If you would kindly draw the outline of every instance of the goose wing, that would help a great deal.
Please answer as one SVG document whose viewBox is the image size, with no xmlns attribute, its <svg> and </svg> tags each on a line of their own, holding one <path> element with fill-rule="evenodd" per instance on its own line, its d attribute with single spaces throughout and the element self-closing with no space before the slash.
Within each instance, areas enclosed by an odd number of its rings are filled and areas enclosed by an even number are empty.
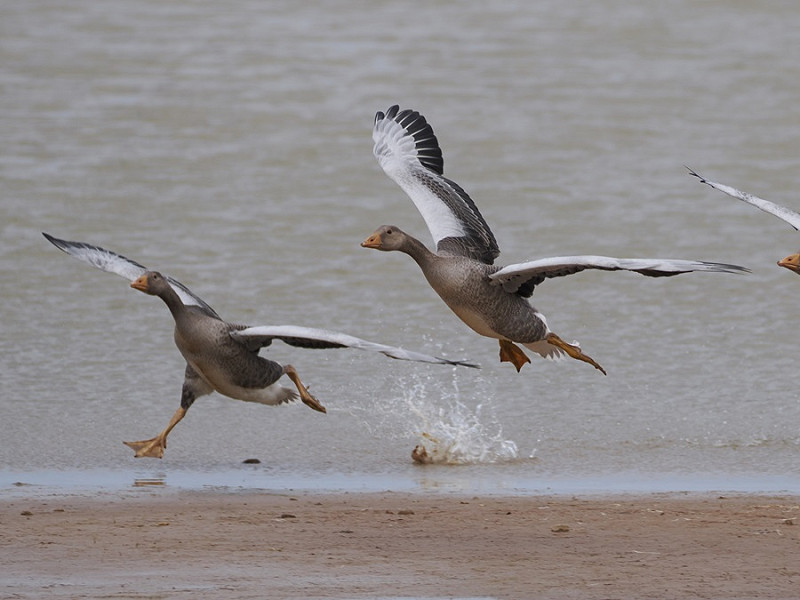
<svg viewBox="0 0 800 600">
<path fill-rule="evenodd" d="M 45 238 L 58 248 L 71 256 L 103 271 L 117 274 L 129 281 L 133 281 L 149 270 L 146 267 L 135 261 L 104 248 L 81 242 L 69 241 L 56 238 L 42 231 Z M 204 301 L 183 284 L 169 276 L 165 276 L 184 304 L 190 306 L 198 306 L 206 313 L 216 318 L 220 318 L 218 314 Z"/>
<path fill-rule="evenodd" d="M 395 359 L 441 364 L 459 365 L 468 367 L 479 368 L 477 364 L 471 362 L 450 360 L 421 353 L 406 350 L 402 348 L 372 342 L 342 333 L 321 329 L 287 325 L 279 326 L 256 326 L 233 330 L 229 333 L 233 339 L 243 344 L 251 350 L 255 350 L 270 345 L 274 339 L 279 339 L 292 346 L 315 349 L 344 348 L 351 348 L 378 352 Z"/>
<path fill-rule="evenodd" d="M 496 285 L 502 285 L 505 291 L 525 297 L 531 296 L 536 285 L 542 283 L 545 279 L 570 275 L 588 269 L 596 269 L 610 271 L 622 270 L 635 272 L 652 277 L 666 277 L 696 271 L 740 273 L 750 271 L 742 266 L 711 262 L 671 259 L 643 258 L 618 258 L 602 256 L 585 255 L 547 258 L 509 265 L 491 274 L 489 278 Z"/>
<path fill-rule="evenodd" d="M 795 230 L 800 230 L 800 214 L 788 208 L 760 198 L 732 187 L 712 181 L 706 179 L 694 171 L 689 169 L 690 174 L 696 177 L 703 183 L 728 195 L 743 201 L 779 218 L 791 225 Z"/>
<path fill-rule="evenodd" d="M 492 232 L 469 195 L 457 184 L 443 176 L 443 156 L 431 126 L 419 112 L 411 110 L 400 110 L 395 104 L 385 112 L 376 112 L 373 131 L 374 153 L 384 172 L 404 190 L 414 203 L 426 222 L 438 251 L 470 257 L 491 265 L 499 253 L 499 249 Z"/>
</svg>

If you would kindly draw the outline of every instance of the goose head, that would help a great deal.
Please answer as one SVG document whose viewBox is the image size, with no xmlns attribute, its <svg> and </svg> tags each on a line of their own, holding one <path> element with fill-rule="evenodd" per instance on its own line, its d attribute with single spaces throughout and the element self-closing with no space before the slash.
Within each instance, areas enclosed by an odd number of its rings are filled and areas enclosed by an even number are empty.
<svg viewBox="0 0 800 600">
<path fill-rule="evenodd" d="M 371 234 L 366 240 L 361 243 L 362 247 L 385 251 L 389 251 L 402 250 L 407 240 L 407 235 L 397 227 L 392 225 L 382 225 Z"/>
<path fill-rule="evenodd" d="M 146 294 L 159 296 L 163 294 L 170 286 L 165 277 L 158 272 L 152 271 L 147 271 L 129 285 L 131 287 Z"/>
<path fill-rule="evenodd" d="M 800 252 L 789 255 L 776 263 L 780 266 L 788 269 L 800 275 Z"/>
</svg>

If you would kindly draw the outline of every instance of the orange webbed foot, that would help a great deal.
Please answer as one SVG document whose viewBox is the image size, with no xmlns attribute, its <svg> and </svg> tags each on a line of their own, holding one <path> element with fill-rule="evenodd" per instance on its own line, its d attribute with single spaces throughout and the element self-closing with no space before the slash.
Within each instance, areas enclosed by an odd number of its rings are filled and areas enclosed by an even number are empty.
<svg viewBox="0 0 800 600">
<path fill-rule="evenodd" d="M 529 357 L 517 346 L 512 341 L 502 339 L 499 340 L 500 350 L 499 356 L 501 362 L 511 362 L 519 372 L 524 364 L 531 362 Z"/>
<path fill-rule="evenodd" d="M 299 393 L 301 401 L 314 410 L 319 412 L 326 413 L 327 411 L 325 407 L 311 394 L 301 381 L 295 369 L 292 365 L 284 365 L 284 372 L 295 384 Z"/>
<path fill-rule="evenodd" d="M 546 338 L 547 342 L 559 348 L 568 354 L 572 358 L 585 362 L 593 366 L 607 376 L 606 370 L 589 356 L 583 353 L 579 346 L 567 343 L 554 333 L 549 333 Z"/>
<path fill-rule="evenodd" d="M 157 437 L 147 440 L 131 442 L 122 442 L 126 445 L 134 450 L 136 458 L 144 457 L 163 458 L 164 451 L 166 448 L 166 440 L 161 436 L 157 436 Z"/>
</svg>

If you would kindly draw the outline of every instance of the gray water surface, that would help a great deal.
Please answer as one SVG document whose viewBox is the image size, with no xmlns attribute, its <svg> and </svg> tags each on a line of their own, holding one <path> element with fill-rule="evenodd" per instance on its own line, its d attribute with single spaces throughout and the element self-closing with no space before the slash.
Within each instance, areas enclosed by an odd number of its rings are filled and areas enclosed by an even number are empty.
<svg viewBox="0 0 800 600">
<path fill-rule="evenodd" d="M 787 224 L 701 185 L 687 174 L 686 164 L 707 176 L 799 209 L 800 71 L 796 49 L 800 7 L 794 2 L 531 3 L 523 2 L 394 3 L 196 2 L 118 1 L 112 4 L 80 1 L 6 2 L 0 10 L 0 290 L 2 393 L 0 397 L 0 486 L 7 491 L 17 482 L 60 488 L 129 486 L 148 478 L 166 485 L 350 490 L 405 489 L 495 492 L 625 490 L 691 490 L 800 491 L 800 407 L 794 377 L 798 337 L 795 300 L 800 280 L 774 263 L 800 246 L 800 237 Z M 409 257 L 364 250 L 358 244 L 379 225 L 392 222 L 429 243 L 428 231 L 410 200 L 381 171 L 372 155 L 372 115 L 394 103 L 420 110 L 432 123 L 444 152 L 446 174 L 468 191 L 497 235 L 501 265 L 538 257 L 581 254 L 686 258 L 738 263 L 752 268 L 751 275 L 695 274 L 655 280 L 628 273 L 584 273 L 545 283 L 532 298 L 556 334 L 581 346 L 608 370 L 608 377 L 577 361 L 548 362 L 537 357 L 519 374 L 497 360 L 497 342 L 473 334 L 442 304 Z M 105 246 L 183 281 L 231 322 L 319 326 L 424 352 L 479 361 L 481 371 L 396 361 L 356 351 L 310 351 L 275 343 L 264 355 L 293 365 L 330 412 L 323 416 L 299 405 L 278 408 L 250 405 L 214 395 L 200 399 L 172 434 L 164 460 L 135 459 L 121 441 L 151 437 L 163 428 L 179 402 L 184 363 L 172 343 L 171 317 L 160 301 L 129 289 L 125 281 L 72 260 L 46 242 L 40 232 Z M 414 466 L 409 455 L 425 431 L 460 465 Z"/>
</svg>

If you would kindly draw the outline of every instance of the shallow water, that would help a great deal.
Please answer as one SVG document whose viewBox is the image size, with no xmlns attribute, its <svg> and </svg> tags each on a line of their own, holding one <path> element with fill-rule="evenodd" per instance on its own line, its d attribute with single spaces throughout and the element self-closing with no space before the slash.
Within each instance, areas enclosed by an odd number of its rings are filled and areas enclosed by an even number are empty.
<svg viewBox="0 0 800 600">
<path fill-rule="evenodd" d="M 800 491 L 800 407 L 792 376 L 797 340 L 793 289 L 800 282 L 774 262 L 798 248 L 797 234 L 786 224 L 698 184 L 682 166 L 795 208 L 800 137 L 800 75 L 795 53 L 800 7 L 790 2 L 743 3 L 670 1 L 654 6 L 620 2 L 577 7 L 558 2 L 424 3 L 413 12 L 395 3 L 338 2 L 324 10 L 298 3 L 116 2 L 113 7 L 81 1 L 3 4 L 0 30 L 0 190 L 1 356 L 0 485 L 8 492 L 15 482 L 61 487 L 119 487 L 152 478 L 159 486 L 493 491 L 691 490 Z M 444 150 L 447 174 L 469 192 L 497 234 L 503 264 L 536 257 L 583 253 L 704 259 L 743 264 L 754 271 L 746 276 L 695 274 L 656 280 L 620 273 L 583 273 L 538 287 L 533 300 L 562 338 L 575 340 L 610 373 L 606 378 L 583 363 L 535 360 L 520 373 L 497 362 L 497 342 L 474 335 L 442 305 L 408 257 L 363 250 L 358 244 L 381 223 L 394 223 L 428 242 L 424 224 L 409 200 L 380 170 L 371 154 L 371 118 L 394 102 L 427 115 Z M 165 460 L 135 460 L 120 440 L 148 438 L 163 428 L 179 401 L 183 366 L 171 339 L 171 318 L 159 301 L 131 291 L 121 279 L 86 267 L 50 247 L 40 232 L 107 247 L 180 279 L 233 322 L 319 326 L 431 353 L 480 361 L 481 371 L 401 362 L 353 351 L 308 351 L 275 344 L 265 354 L 293 365 L 330 412 L 320 416 L 300 405 L 277 408 L 249 405 L 215 395 L 201 399 L 172 434 Z M 421 442 L 453 465 L 414 466 L 409 453 Z"/>
</svg>

